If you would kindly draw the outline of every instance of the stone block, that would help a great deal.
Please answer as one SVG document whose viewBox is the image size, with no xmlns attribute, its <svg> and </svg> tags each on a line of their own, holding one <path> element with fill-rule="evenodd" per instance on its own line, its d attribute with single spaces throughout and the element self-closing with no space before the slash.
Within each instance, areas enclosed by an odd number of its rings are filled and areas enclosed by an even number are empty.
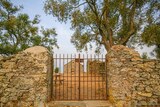
<svg viewBox="0 0 160 107">
<path fill-rule="evenodd" d="M 139 92 L 137 94 L 141 96 L 147 97 L 151 97 L 152 95 L 152 93 Z"/>
<path fill-rule="evenodd" d="M 7 103 L 8 102 L 8 98 L 6 97 L 2 97 L 1 100 L 2 103 Z"/>
<path fill-rule="evenodd" d="M 145 101 L 139 101 L 138 105 L 139 104 L 141 106 L 146 106 L 147 104 L 147 102 Z"/>
<path fill-rule="evenodd" d="M 141 61 L 143 60 L 139 57 L 134 57 L 130 60 L 134 62 Z"/>
<path fill-rule="evenodd" d="M 160 61 L 158 64 L 157 62 L 156 68 L 159 69 L 160 69 Z"/>
<path fill-rule="evenodd" d="M 146 86 L 148 87 L 145 87 L 145 91 L 148 92 L 152 92 L 153 90 L 150 86 Z"/>
</svg>

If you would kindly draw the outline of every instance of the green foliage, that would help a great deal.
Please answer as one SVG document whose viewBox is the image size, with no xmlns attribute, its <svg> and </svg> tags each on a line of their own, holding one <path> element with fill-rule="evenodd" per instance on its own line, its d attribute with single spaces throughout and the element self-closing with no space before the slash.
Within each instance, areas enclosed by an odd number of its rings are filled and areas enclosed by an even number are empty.
<svg viewBox="0 0 160 107">
<path fill-rule="evenodd" d="M 94 42 L 95 44 L 96 42 L 97 50 L 100 49 L 102 45 L 104 46 L 107 51 L 114 45 L 119 44 L 126 45 L 132 43 L 130 42 L 135 42 L 136 39 L 133 37 L 136 37 L 142 33 L 144 29 L 144 27 L 149 26 L 159 21 L 160 7 L 160 1 L 158 0 L 46 0 L 45 5 L 45 11 L 47 14 L 51 14 L 55 17 L 61 22 L 71 21 L 72 29 L 75 31 L 72 36 L 71 42 L 75 45 L 78 50 L 87 49 L 88 45 L 89 46 L 93 47 L 90 45 Z"/>
<path fill-rule="evenodd" d="M 55 69 L 55 73 L 59 73 L 59 68 L 57 66 Z"/>
<path fill-rule="evenodd" d="M 143 58 L 141 59 L 149 59 L 148 55 L 146 54 L 148 53 L 143 53 L 141 57 Z"/>
<path fill-rule="evenodd" d="M 55 29 L 45 29 L 42 27 L 40 31 L 38 27 L 37 26 L 40 22 L 38 14 L 35 16 L 33 20 L 30 20 L 29 16 L 27 14 L 19 13 L 19 11 L 22 7 L 15 6 L 8 0 L 1 0 L 0 3 L 0 54 L 3 55 L 9 55 L 14 54 L 27 48 L 33 46 L 38 45 L 43 46 L 47 48 L 52 52 L 53 46 L 57 46 L 57 41 L 55 37 L 56 37 Z M 40 33 L 41 35 L 38 34 Z"/>
<path fill-rule="evenodd" d="M 153 46 L 153 45 L 157 47 L 154 49 L 154 50 L 156 54 L 156 57 L 159 58 L 160 58 L 160 25 L 158 24 L 153 24 L 150 26 L 146 26 L 143 33 L 142 34 L 142 41 L 147 44 L 149 45 L 147 46 Z"/>
</svg>

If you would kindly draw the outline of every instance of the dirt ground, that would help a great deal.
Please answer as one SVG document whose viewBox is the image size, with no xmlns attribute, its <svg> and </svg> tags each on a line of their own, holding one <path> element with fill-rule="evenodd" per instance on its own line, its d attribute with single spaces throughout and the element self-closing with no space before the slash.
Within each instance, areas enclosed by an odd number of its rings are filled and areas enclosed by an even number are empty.
<svg viewBox="0 0 160 107">
<path fill-rule="evenodd" d="M 97 101 L 93 100 L 95 101 L 59 101 L 51 102 L 48 104 L 49 105 L 45 107 L 113 107 L 111 103 L 108 101 Z"/>
<path fill-rule="evenodd" d="M 54 81 L 53 87 L 54 87 L 53 91 L 54 100 L 105 100 L 106 98 L 106 76 L 101 74 L 95 74 L 83 72 L 79 73 L 75 73 L 67 72 L 69 73 L 64 73 L 56 75 L 54 75 Z"/>
</svg>

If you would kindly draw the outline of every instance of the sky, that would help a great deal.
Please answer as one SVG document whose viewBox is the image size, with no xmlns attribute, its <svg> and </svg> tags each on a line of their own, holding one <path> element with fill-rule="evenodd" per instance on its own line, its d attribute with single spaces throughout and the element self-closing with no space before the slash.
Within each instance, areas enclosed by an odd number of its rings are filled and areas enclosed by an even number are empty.
<svg viewBox="0 0 160 107">
<path fill-rule="evenodd" d="M 44 5 L 44 1 L 46 0 L 11 0 L 11 2 L 15 5 L 22 5 L 23 7 L 23 9 L 19 12 L 26 13 L 27 13 L 32 20 L 36 14 L 40 15 L 40 25 L 38 26 L 44 26 L 44 28 L 54 28 L 56 29 L 56 33 L 58 34 L 57 36 L 58 44 L 60 48 L 59 49 L 55 48 L 54 49 L 54 53 L 60 54 L 61 53 L 66 53 L 70 54 L 71 52 L 74 53 L 76 52 L 76 48 L 70 43 L 70 38 L 73 32 L 73 31 L 70 30 L 70 25 L 68 22 L 67 24 L 63 23 L 59 23 L 53 16 L 45 14 L 43 7 Z"/>
<path fill-rule="evenodd" d="M 79 53 L 76 50 L 76 49 L 73 44 L 70 43 L 70 40 L 72 33 L 73 35 L 73 31 L 71 30 L 70 29 L 71 26 L 69 22 L 65 24 L 66 23 L 59 23 L 57 19 L 50 15 L 45 14 L 43 7 L 44 5 L 44 1 L 46 0 L 11 0 L 11 2 L 15 5 L 22 5 L 23 7 L 23 9 L 19 12 L 26 13 L 27 13 L 32 20 L 36 14 L 40 15 L 40 19 L 41 21 L 39 26 L 44 26 L 44 28 L 55 28 L 57 34 L 57 38 L 58 44 L 60 48 L 58 49 L 55 48 L 54 51 L 54 53 L 59 54 L 70 54 Z M 152 48 L 148 48 L 145 46 L 142 50 L 140 47 L 136 47 L 136 49 L 135 50 L 139 52 L 141 55 L 144 52 L 150 53 L 152 51 L 153 47 Z M 90 50 L 87 52 L 89 54 L 94 53 L 94 49 L 92 50 Z M 102 50 L 101 54 L 105 54 L 107 52 L 104 50 Z M 87 53 L 85 52 L 83 51 L 82 53 Z M 148 55 L 151 57 L 149 54 Z"/>
</svg>

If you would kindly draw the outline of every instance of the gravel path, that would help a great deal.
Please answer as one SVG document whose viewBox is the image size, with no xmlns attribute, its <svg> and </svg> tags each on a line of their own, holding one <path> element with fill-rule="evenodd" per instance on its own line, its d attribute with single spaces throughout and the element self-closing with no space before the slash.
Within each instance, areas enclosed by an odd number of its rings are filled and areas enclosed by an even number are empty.
<svg viewBox="0 0 160 107">
<path fill-rule="evenodd" d="M 107 101 L 54 101 L 56 102 L 52 102 L 47 106 L 50 107 L 114 107 Z"/>
</svg>

